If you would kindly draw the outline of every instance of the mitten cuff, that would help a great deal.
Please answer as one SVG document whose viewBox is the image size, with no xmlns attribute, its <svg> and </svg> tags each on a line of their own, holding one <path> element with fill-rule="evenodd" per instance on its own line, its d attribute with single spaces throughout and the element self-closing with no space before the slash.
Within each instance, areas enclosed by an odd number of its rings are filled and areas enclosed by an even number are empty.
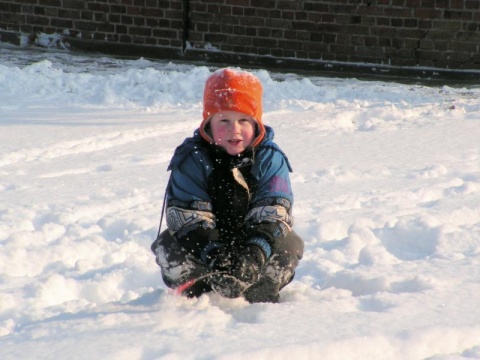
<svg viewBox="0 0 480 360">
<path fill-rule="evenodd" d="M 223 248 L 223 246 L 221 243 L 217 242 L 210 242 L 201 250 L 200 255 L 200 260 L 206 264 L 208 263 L 208 257 L 211 252 L 221 248 Z"/>
<path fill-rule="evenodd" d="M 261 237 L 253 237 L 248 240 L 247 244 L 251 244 L 260 247 L 263 251 L 267 260 L 272 255 L 272 250 L 271 246 L 267 240 Z"/>
</svg>

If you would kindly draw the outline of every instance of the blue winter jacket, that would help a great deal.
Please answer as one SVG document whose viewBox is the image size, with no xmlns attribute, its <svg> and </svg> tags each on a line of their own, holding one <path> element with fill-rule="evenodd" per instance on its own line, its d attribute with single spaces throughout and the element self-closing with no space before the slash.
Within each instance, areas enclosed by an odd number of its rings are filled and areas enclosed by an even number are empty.
<svg viewBox="0 0 480 360">
<path fill-rule="evenodd" d="M 275 249 L 276 239 L 287 236 L 293 223 L 292 211 L 293 197 L 289 175 L 291 168 L 286 156 L 274 141 L 274 130 L 266 125 L 266 135 L 262 142 L 253 149 L 248 149 L 238 156 L 231 156 L 219 147 L 208 143 L 195 131 L 194 136 L 186 139 L 176 150 L 168 168 L 172 172 L 167 191 L 167 222 L 170 233 L 197 257 L 204 260 L 206 253 L 219 245 L 252 244 L 258 245 L 268 258 Z"/>
</svg>

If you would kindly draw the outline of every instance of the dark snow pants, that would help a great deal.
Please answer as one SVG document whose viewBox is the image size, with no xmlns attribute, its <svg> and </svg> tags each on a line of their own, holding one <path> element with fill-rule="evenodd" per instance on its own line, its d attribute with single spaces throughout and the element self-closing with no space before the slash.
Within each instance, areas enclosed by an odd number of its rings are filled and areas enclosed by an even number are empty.
<svg viewBox="0 0 480 360">
<path fill-rule="evenodd" d="M 294 278 L 295 269 L 303 255 L 304 242 L 293 230 L 284 238 L 277 239 L 276 247 L 263 268 L 259 281 L 251 286 L 250 294 L 251 302 L 256 302 L 255 299 L 263 300 L 273 302 L 278 296 L 278 292 Z M 156 256 L 156 262 L 160 266 L 164 283 L 170 288 L 174 288 L 192 279 L 196 279 L 210 272 L 209 268 L 185 249 L 165 230 L 158 237 L 152 245 L 152 250 Z M 197 281 L 188 291 L 185 295 L 191 297 L 196 297 L 204 293 L 212 290 L 206 278 L 201 281 Z M 265 294 L 266 291 L 272 294 Z M 255 294 L 257 292 L 262 295 Z"/>
</svg>

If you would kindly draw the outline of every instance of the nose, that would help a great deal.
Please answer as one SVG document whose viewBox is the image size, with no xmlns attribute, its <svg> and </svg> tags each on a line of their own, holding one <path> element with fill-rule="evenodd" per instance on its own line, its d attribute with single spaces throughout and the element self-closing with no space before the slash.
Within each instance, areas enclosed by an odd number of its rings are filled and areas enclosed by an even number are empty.
<svg viewBox="0 0 480 360">
<path fill-rule="evenodd" d="M 241 128 L 240 123 L 239 121 L 232 121 L 231 128 L 232 132 L 237 133 L 239 133 Z"/>
</svg>

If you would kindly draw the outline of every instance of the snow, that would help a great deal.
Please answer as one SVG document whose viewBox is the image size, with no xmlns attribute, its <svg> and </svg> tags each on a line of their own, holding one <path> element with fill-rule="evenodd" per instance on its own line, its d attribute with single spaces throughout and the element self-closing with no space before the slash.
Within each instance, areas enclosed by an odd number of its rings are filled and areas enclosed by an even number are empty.
<svg viewBox="0 0 480 360">
<path fill-rule="evenodd" d="M 265 70 L 252 70 L 264 83 L 264 121 L 275 128 L 277 142 L 288 156 L 293 168 L 295 230 L 305 239 L 306 251 L 292 283 L 281 292 L 280 304 L 249 304 L 240 299 L 229 300 L 211 294 L 192 300 L 176 297 L 164 287 L 149 246 L 156 235 L 168 173 L 166 168 L 174 149 L 200 124 L 203 83 L 213 69 L 207 66 L 79 54 L 1 47 L 0 58 L 0 359 L 354 359 L 480 359 L 480 87 L 438 86 L 281 74 Z"/>
</svg>

